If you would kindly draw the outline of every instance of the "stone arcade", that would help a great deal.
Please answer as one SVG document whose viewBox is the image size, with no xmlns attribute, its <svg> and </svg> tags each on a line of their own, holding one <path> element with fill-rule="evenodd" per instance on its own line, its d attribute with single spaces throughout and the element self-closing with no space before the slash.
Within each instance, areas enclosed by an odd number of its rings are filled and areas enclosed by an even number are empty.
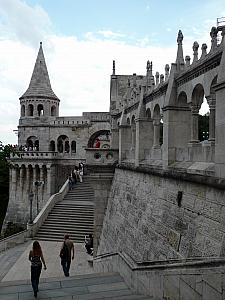
<svg viewBox="0 0 225 300">
<path fill-rule="evenodd" d="M 112 181 L 108 188 L 109 194 L 102 210 L 106 210 L 96 244 L 97 254 L 93 264 L 98 271 L 118 271 L 124 276 L 131 287 L 160 299 L 219 299 L 224 298 L 225 230 L 224 214 L 225 210 L 225 45 L 225 27 L 213 27 L 210 32 L 211 44 L 207 53 L 207 45 L 203 44 L 199 54 L 199 44 L 194 41 L 192 62 L 189 56 L 183 57 L 183 33 L 179 31 L 177 39 L 177 55 L 175 63 L 165 66 L 165 74 L 152 74 L 152 63 L 147 61 L 147 72 L 145 76 L 134 74 L 130 76 L 116 75 L 114 61 L 110 92 L 110 113 L 84 113 L 82 117 L 58 117 L 59 100 L 51 90 L 41 46 L 28 91 L 21 97 L 21 116 L 19 124 L 19 146 L 31 141 L 39 146 L 39 151 L 23 153 L 21 157 L 12 158 L 10 201 L 6 219 L 16 221 L 27 220 L 27 191 L 35 177 L 44 181 L 43 203 L 63 183 L 56 180 L 60 176 L 65 180 L 62 166 L 71 166 L 76 159 L 85 161 L 90 149 L 83 148 L 93 146 L 89 141 L 105 130 L 110 130 L 110 145 L 111 153 L 118 153 L 118 161 Z M 210 108 L 209 121 L 209 139 L 200 143 L 198 126 L 199 110 L 205 97 Z M 94 155 L 93 164 L 98 165 L 101 174 L 102 159 Z M 222 39 L 218 44 L 218 36 L 221 32 Z M 133 269 L 128 267 L 133 264 Z"/>
</svg>

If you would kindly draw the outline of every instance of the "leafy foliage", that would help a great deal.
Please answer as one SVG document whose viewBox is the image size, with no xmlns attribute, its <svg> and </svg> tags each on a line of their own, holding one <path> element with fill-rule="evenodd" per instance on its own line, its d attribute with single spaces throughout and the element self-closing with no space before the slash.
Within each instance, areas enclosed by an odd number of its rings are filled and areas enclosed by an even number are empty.
<svg viewBox="0 0 225 300">
<path fill-rule="evenodd" d="M 5 215 L 9 199 L 9 164 L 7 160 L 10 156 L 10 153 L 16 153 L 16 147 L 8 144 L 4 146 L 1 141 L 0 144 L 0 232 Z"/>
</svg>

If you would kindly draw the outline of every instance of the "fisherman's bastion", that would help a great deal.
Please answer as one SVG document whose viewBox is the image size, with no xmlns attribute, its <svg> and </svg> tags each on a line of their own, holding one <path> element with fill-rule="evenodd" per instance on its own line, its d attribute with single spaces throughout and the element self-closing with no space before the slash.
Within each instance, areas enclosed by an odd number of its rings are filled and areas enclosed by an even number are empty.
<svg viewBox="0 0 225 300">
<path fill-rule="evenodd" d="M 183 43 L 185 39 L 180 29 L 177 36 L 177 53 L 173 63 L 165 65 L 165 74 L 153 73 L 152 69 L 154 62 L 148 61 L 143 75 L 136 74 L 126 75 L 117 74 L 115 60 L 110 81 L 110 112 L 84 112 L 82 116 L 63 117 L 59 114 L 60 99 L 53 93 L 41 43 L 28 89 L 20 98 L 20 116 L 18 128 L 18 141 L 19 151 L 10 157 L 10 198 L 4 225 L 10 222 L 22 225 L 25 230 L 14 239 L 39 238 L 44 239 L 41 229 L 56 205 L 71 193 L 76 194 L 76 185 L 72 192 L 68 189 L 68 175 L 79 162 L 84 162 L 84 185 L 87 181 L 93 193 L 93 222 L 94 248 L 93 265 L 95 270 L 100 273 L 117 272 L 123 277 L 127 285 L 135 292 L 150 297 L 145 299 L 225 299 L 225 121 L 225 25 L 210 29 L 211 45 L 199 45 L 197 41 L 193 41 L 193 48 L 189 49 L 191 56 L 183 56 Z M 203 141 L 199 140 L 199 110 L 205 98 L 209 107 L 209 122 L 208 139 Z M 48 228 L 50 235 L 54 238 L 54 222 Z M 100 148 L 94 148 L 97 137 L 100 141 Z M 71 219 L 65 217 L 64 226 Z M 61 214 L 67 214 L 62 208 Z"/>
</svg>

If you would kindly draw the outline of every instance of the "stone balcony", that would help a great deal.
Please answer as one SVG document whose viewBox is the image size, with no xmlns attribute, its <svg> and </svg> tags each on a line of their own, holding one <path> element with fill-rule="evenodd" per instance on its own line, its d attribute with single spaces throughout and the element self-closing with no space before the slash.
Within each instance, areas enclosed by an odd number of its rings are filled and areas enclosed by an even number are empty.
<svg viewBox="0 0 225 300">
<path fill-rule="evenodd" d="M 58 158 L 58 154 L 57 152 L 49 151 L 19 151 L 15 154 L 16 153 L 12 153 L 11 152 L 10 157 L 11 160 L 16 159 L 32 159 L 30 160 L 36 159 L 40 160 L 41 159 L 53 159 Z"/>
</svg>

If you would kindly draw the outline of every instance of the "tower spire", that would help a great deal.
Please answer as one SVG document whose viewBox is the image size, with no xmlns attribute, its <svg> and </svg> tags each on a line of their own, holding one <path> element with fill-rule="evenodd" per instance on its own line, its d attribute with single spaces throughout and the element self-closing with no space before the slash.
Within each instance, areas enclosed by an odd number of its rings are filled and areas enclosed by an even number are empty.
<svg viewBox="0 0 225 300">
<path fill-rule="evenodd" d="M 57 96 L 54 93 L 51 87 L 51 85 L 48 73 L 46 64 L 42 47 L 42 42 L 40 42 L 40 46 L 37 57 L 36 61 L 31 78 L 29 86 L 25 93 L 24 93 L 20 99 L 34 97 L 42 97 L 59 100 Z"/>
</svg>

